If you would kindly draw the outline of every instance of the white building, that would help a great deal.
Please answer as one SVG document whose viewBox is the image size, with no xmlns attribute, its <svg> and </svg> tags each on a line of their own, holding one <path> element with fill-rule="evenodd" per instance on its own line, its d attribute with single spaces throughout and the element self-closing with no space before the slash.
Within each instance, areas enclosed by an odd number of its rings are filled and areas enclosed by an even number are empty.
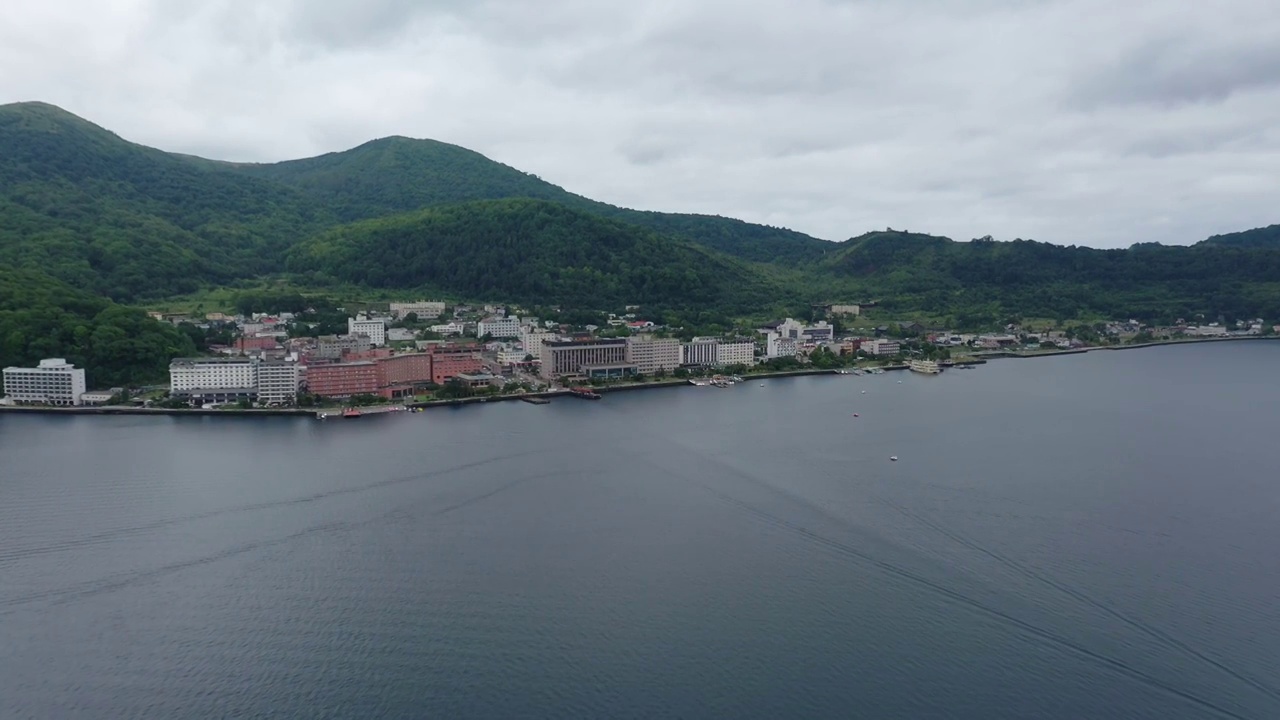
<svg viewBox="0 0 1280 720">
<path fill-rule="evenodd" d="M 755 342 L 748 340 L 720 342 L 717 347 L 715 363 L 717 366 L 724 367 L 739 365 L 751 366 L 755 364 Z"/>
<path fill-rule="evenodd" d="M 256 358 L 189 358 L 173 360 L 170 365 L 170 396 L 208 402 L 223 402 L 256 398 L 258 390 L 258 372 L 259 362 Z"/>
<path fill-rule="evenodd" d="M 847 315 L 856 316 L 860 315 L 860 305 L 856 304 L 833 304 L 830 308 L 829 312 L 834 315 Z"/>
<path fill-rule="evenodd" d="M 421 320 L 437 318 L 445 312 L 445 303 L 436 301 L 419 301 L 403 303 L 390 303 L 390 314 L 397 319 L 402 319 L 411 312 Z"/>
<path fill-rule="evenodd" d="M 86 392 L 85 370 L 76 368 L 62 358 L 42 359 L 35 368 L 6 367 L 3 371 L 4 394 L 14 402 L 42 404 L 61 406 L 77 406 L 82 404 L 81 396 Z"/>
<path fill-rule="evenodd" d="M 303 376 L 303 367 L 296 362 L 285 361 L 281 362 L 268 362 L 260 363 L 257 368 L 257 401 L 264 405 L 291 405 L 296 403 L 297 395 Z"/>
<path fill-rule="evenodd" d="M 457 335 L 461 335 L 465 329 L 465 324 L 456 322 L 452 322 L 445 324 L 438 324 L 430 327 L 430 332 L 444 336 Z"/>
<path fill-rule="evenodd" d="M 783 336 L 777 333 L 769 333 L 767 336 L 766 347 L 766 356 L 770 358 L 787 357 L 794 357 L 798 352 L 798 343 L 795 338 L 787 336 Z"/>
<path fill-rule="evenodd" d="M 403 342 L 412 341 L 416 339 L 418 332 L 410 328 L 389 328 L 386 332 L 386 337 L 389 342 Z"/>
<path fill-rule="evenodd" d="M 555 333 L 544 331 L 533 326 L 522 331 L 520 337 L 521 344 L 527 354 L 531 355 L 535 358 L 539 358 L 541 353 L 541 346 L 544 341 L 553 341 L 557 337 Z"/>
<path fill-rule="evenodd" d="M 494 338 L 512 338 L 519 337 L 521 333 L 520 323 L 518 316 L 506 317 L 493 316 L 481 321 L 477 324 L 477 337 L 483 337 L 488 335 Z"/>
<path fill-rule="evenodd" d="M 799 340 L 803 335 L 805 329 L 802 323 L 791 318 L 786 318 L 783 322 L 778 325 L 775 331 L 780 337 L 795 340 Z"/>
<path fill-rule="evenodd" d="M 497 352 L 497 362 L 501 365 L 510 365 L 523 363 L 526 357 L 531 354 L 522 349 L 508 348 L 503 348 Z M 534 355 L 535 359 L 538 356 Z"/>
<path fill-rule="evenodd" d="M 369 318 L 361 313 L 354 318 L 348 318 L 348 334 L 362 334 L 368 336 L 372 345 L 378 347 L 386 344 L 386 329 L 385 320 L 381 318 Z"/>
<path fill-rule="evenodd" d="M 860 345 L 860 349 L 869 355 L 878 356 L 889 356 L 898 354 L 900 351 L 900 342 L 893 340 L 880 338 L 876 339 L 863 340 Z"/>
<path fill-rule="evenodd" d="M 717 364 L 718 358 L 719 339 L 711 337 L 695 337 L 689 342 L 682 345 L 682 352 L 681 363 L 685 365 L 710 367 Z"/>
<path fill-rule="evenodd" d="M 627 337 L 627 346 L 628 362 L 635 364 L 637 372 L 642 375 L 650 375 L 660 371 L 671 372 L 680 366 L 682 358 L 682 346 L 678 339 L 665 339 L 648 336 Z"/>
</svg>

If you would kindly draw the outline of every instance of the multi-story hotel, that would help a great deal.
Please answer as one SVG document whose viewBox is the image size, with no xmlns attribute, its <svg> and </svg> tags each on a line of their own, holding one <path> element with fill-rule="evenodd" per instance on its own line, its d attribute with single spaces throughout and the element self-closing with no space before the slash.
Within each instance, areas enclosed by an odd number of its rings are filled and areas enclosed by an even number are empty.
<svg viewBox="0 0 1280 720">
<path fill-rule="evenodd" d="M 377 361 L 361 361 L 357 362 L 309 366 L 306 373 L 306 382 L 308 391 L 319 396 L 342 398 L 365 394 L 378 394 L 381 386 L 379 369 Z"/>
<path fill-rule="evenodd" d="M 682 344 L 682 364 L 694 366 L 714 366 L 717 362 L 719 339 L 711 337 L 695 337 L 691 342 Z"/>
<path fill-rule="evenodd" d="M 174 359 L 170 365 L 170 395 L 202 402 L 227 402 L 245 399 L 256 399 L 258 392 L 258 375 L 259 361 L 254 358 L 235 357 L 231 358 L 196 358 Z"/>
<path fill-rule="evenodd" d="M 263 362 L 258 365 L 257 374 L 257 402 L 264 405 L 291 405 L 296 403 L 298 391 L 302 382 L 304 368 L 296 362 L 280 361 L 282 362 Z"/>
<path fill-rule="evenodd" d="M 536 359 L 540 358 L 542 342 L 549 340 L 555 340 L 557 336 L 553 333 L 531 326 L 522 330 L 520 337 L 520 341 L 526 354 L 531 355 Z"/>
<path fill-rule="evenodd" d="M 886 356 L 899 354 L 900 348 L 900 344 L 897 340 L 881 339 L 870 339 L 861 341 L 860 349 L 870 355 L 877 356 Z"/>
<path fill-rule="evenodd" d="M 82 404 L 81 396 L 86 392 L 85 370 L 76 368 L 61 357 L 41 360 L 35 368 L 8 367 L 3 370 L 4 395 L 17 403 L 31 403 L 61 406 L 76 406 Z"/>
<path fill-rule="evenodd" d="M 627 342 L 624 338 L 560 341 L 543 341 L 540 350 L 541 367 L 540 372 L 543 378 L 549 380 L 566 376 L 607 377 L 620 377 L 635 373 L 635 365 L 628 361 Z"/>
<path fill-rule="evenodd" d="M 324 359 L 335 360 L 341 359 L 343 355 L 368 351 L 372 346 L 370 338 L 366 335 L 330 335 L 318 337 L 316 349 L 311 357 Z"/>
<path fill-rule="evenodd" d="M 377 346 L 385 345 L 386 341 L 385 322 L 382 318 L 371 319 L 361 314 L 353 318 L 348 318 L 348 334 L 352 335 L 361 334 L 368 336 L 372 345 Z"/>
<path fill-rule="evenodd" d="M 626 338 L 628 361 L 636 366 L 636 373 L 649 376 L 660 371 L 671 372 L 681 365 L 681 345 L 678 339 L 664 339 L 643 335 Z"/>
<path fill-rule="evenodd" d="M 521 328 L 518 316 L 510 317 L 491 317 L 481 321 L 477 325 L 477 336 L 482 338 L 487 335 L 493 338 L 512 338 L 520 336 Z"/>
<path fill-rule="evenodd" d="M 483 365 L 476 353 L 476 349 L 471 347 L 435 346 L 430 353 L 432 360 L 431 381 L 439 386 L 460 375 L 482 372 Z"/>
<path fill-rule="evenodd" d="M 756 344 L 750 340 L 737 340 L 739 341 L 720 342 L 717 347 L 715 364 L 720 367 L 725 367 L 737 365 L 753 366 L 755 362 L 755 354 Z"/>
</svg>

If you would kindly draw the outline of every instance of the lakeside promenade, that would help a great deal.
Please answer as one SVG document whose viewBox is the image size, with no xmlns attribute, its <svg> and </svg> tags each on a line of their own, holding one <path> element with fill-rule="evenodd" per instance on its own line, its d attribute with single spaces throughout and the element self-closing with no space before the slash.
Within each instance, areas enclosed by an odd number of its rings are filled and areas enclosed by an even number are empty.
<svg viewBox="0 0 1280 720">
<path fill-rule="evenodd" d="M 126 406 L 65 407 L 0 405 L 0 412 L 64 415 L 135 415 L 207 417 L 309 417 L 318 418 L 322 415 L 341 420 L 342 406 L 330 406 L 319 408 L 206 409 L 200 408 L 150 408 Z M 1025 352 L 1007 351 L 976 352 L 956 361 L 951 365 L 980 365 L 994 359 L 1018 358 L 1022 359 L 1081 354 L 1098 351 L 1130 350 L 1171 345 L 1249 341 L 1280 340 L 1280 336 L 1252 336 L 1246 337 L 1175 339 L 1128 345 L 1106 346 Z M 540 392 L 433 400 L 360 408 L 362 416 L 485 403 L 516 401 L 529 398 L 575 398 L 570 389 L 556 388 Z M 605 395 L 613 393 L 686 386 L 692 387 L 688 379 L 666 379 L 595 387 L 593 391 Z M 745 375 L 744 380 L 754 380 L 813 375 L 839 374 L 844 368 L 823 369 L 802 368 L 792 370 L 752 373 Z M 907 364 L 874 366 L 886 371 L 908 370 Z"/>
</svg>

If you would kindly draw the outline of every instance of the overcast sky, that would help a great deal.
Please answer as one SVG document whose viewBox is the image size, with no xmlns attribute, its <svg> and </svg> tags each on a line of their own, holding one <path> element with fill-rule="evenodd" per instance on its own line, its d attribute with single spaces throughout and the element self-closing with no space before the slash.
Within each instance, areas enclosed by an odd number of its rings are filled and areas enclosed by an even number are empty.
<svg viewBox="0 0 1280 720">
<path fill-rule="evenodd" d="M 884 226 L 968 238 L 985 235 L 1109 247 L 1148 241 L 1191 243 L 1209 235 L 1280 222 L 1280 0 L 475 0 L 51 0 L 8 3 L 0 26 L 0 102 L 44 99 L 140 143 L 226 160 L 271 161 L 346 149 L 378 136 L 405 135 L 457 143 L 586 196 L 629 207 L 733 216 L 839 240 Z"/>
</svg>

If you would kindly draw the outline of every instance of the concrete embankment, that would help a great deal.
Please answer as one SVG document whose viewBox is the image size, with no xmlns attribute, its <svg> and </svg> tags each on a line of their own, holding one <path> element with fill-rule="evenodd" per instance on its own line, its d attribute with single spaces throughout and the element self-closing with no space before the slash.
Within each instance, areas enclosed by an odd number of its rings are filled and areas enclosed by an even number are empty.
<svg viewBox="0 0 1280 720">
<path fill-rule="evenodd" d="M 235 409 L 195 409 L 149 408 L 118 406 L 70 407 L 16 406 L 0 405 L 0 412 L 73 415 L 142 415 L 199 416 L 248 416 L 252 417 L 289 416 L 310 416 L 314 414 L 314 410 L 303 408 Z"/>
</svg>

